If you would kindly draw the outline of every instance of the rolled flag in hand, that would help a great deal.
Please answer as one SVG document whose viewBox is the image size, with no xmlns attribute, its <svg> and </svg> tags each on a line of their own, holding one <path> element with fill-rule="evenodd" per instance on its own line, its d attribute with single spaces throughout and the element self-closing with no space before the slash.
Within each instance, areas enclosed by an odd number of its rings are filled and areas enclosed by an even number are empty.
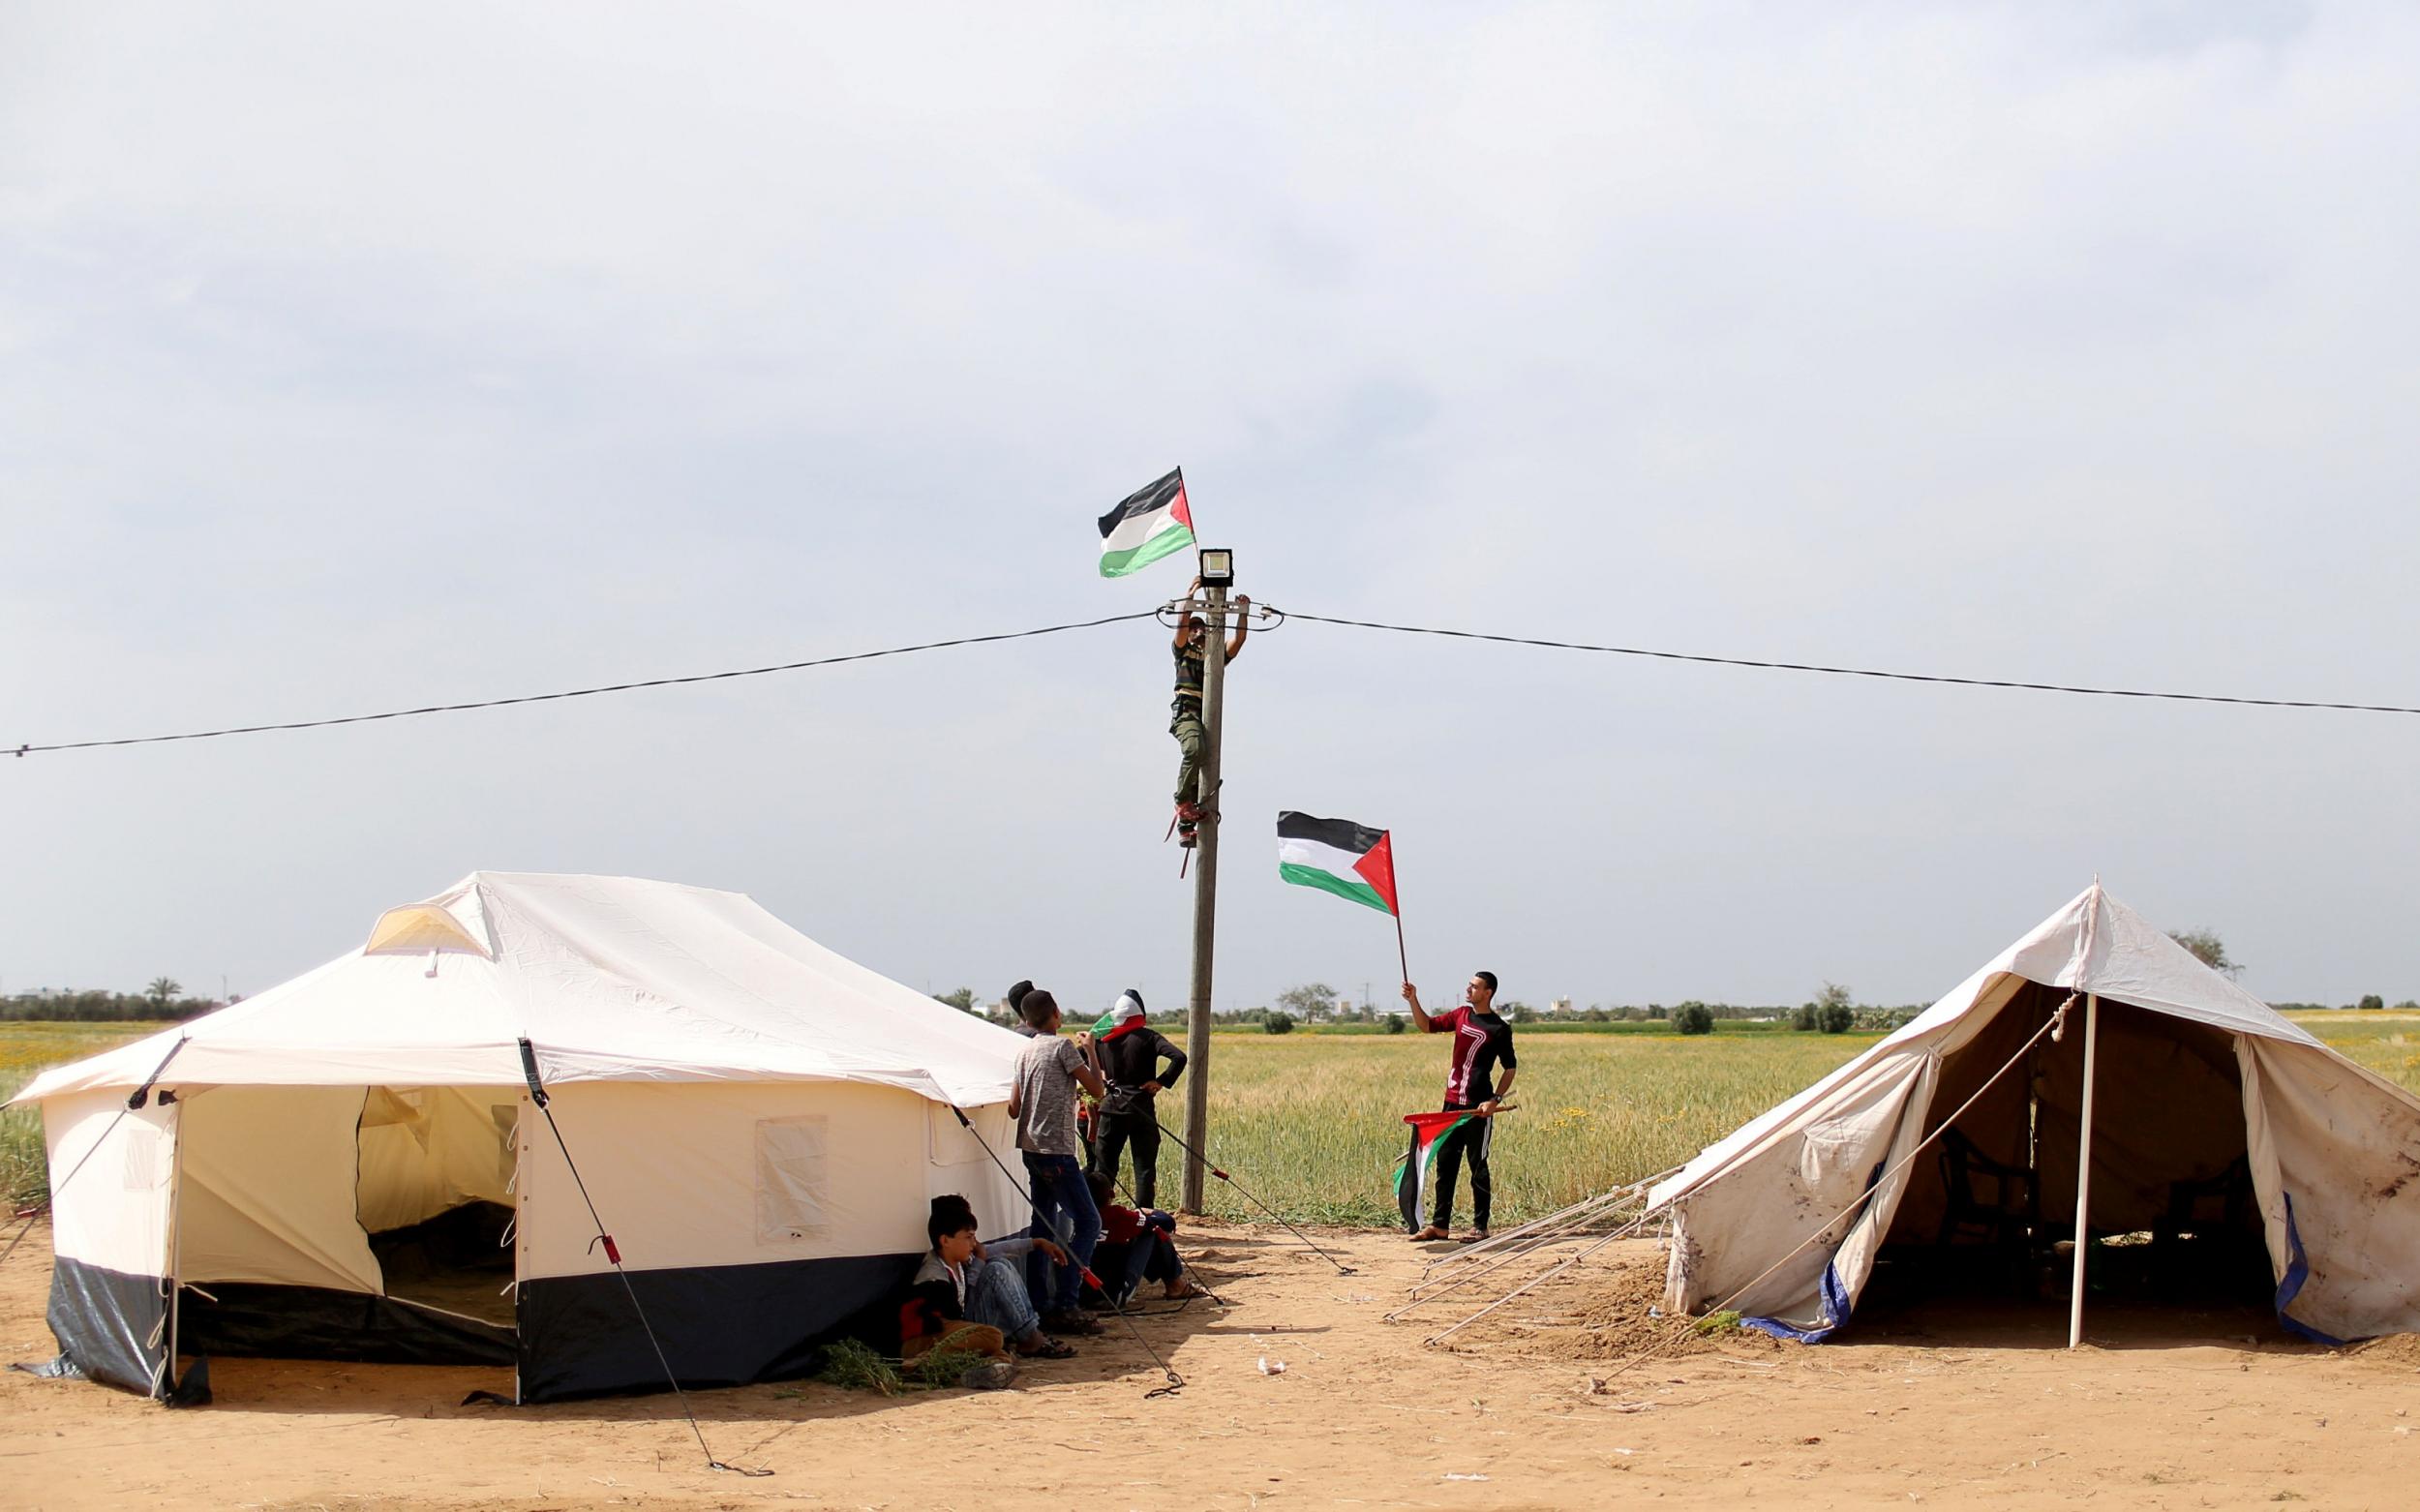
<svg viewBox="0 0 2420 1512">
<path fill-rule="evenodd" d="M 1431 1194 L 1437 1150 L 1446 1136 L 1482 1114 L 1467 1109 L 1404 1115 L 1405 1122 L 1411 1127 L 1410 1149 L 1398 1177 L 1399 1209 L 1408 1231 L 1415 1234 L 1429 1226 Z"/>
</svg>

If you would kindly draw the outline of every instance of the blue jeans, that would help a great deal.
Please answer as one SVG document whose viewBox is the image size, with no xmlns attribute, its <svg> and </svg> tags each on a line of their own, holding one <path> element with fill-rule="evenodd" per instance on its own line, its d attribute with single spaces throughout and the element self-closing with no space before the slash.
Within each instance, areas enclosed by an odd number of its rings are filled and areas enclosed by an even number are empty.
<svg viewBox="0 0 2420 1512">
<path fill-rule="evenodd" d="M 976 1270 L 967 1286 L 968 1321 L 994 1327 L 1013 1344 L 1024 1339 L 1040 1325 L 1028 1293 L 1024 1274 L 1018 1263 L 1007 1258 L 990 1258 Z"/>
<path fill-rule="evenodd" d="M 1036 1225 L 1070 1254 L 1074 1264 L 1056 1267 L 1055 1283 L 1045 1285 L 1038 1251 L 1036 1268 L 1028 1268 L 1034 1282 L 1033 1300 L 1039 1311 L 1074 1311 L 1079 1303 L 1082 1270 L 1089 1266 L 1103 1227 L 1079 1159 L 1073 1155 L 1043 1155 L 1026 1151 L 1024 1158 L 1034 1201 Z"/>
</svg>

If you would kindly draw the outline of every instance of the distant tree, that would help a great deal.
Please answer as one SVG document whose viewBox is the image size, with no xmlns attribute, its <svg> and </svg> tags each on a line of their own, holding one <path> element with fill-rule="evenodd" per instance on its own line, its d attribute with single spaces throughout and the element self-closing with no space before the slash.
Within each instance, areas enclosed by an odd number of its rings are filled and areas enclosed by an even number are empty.
<svg viewBox="0 0 2420 1512">
<path fill-rule="evenodd" d="M 964 1012 L 973 1013 L 977 1011 L 975 994 L 970 987 L 961 986 L 953 992 L 935 995 L 937 1000 L 942 1003 Z"/>
<path fill-rule="evenodd" d="M 1713 1031 L 1715 1019 L 1712 1010 L 1703 1002 L 1689 1001 L 1679 1005 L 1673 1011 L 1672 1021 L 1678 1033 L 1684 1036 L 1707 1035 Z"/>
<path fill-rule="evenodd" d="M 2366 994 L 2359 1000 L 2357 1008 L 2362 1011 L 2380 1011 L 2385 1007 L 2382 997 L 2377 994 Z"/>
<path fill-rule="evenodd" d="M 1295 1026 L 1295 1019 L 1289 1013 L 1282 1012 L 1269 1012 L 1261 1021 L 1265 1033 L 1272 1035 L 1282 1035 L 1290 1033 Z"/>
<path fill-rule="evenodd" d="M 1587 1022 L 1595 1023 L 1608 1022 L 1610 1015 L 1605 1008 L 1592 1004 L 1587 1011 L 1584 1017 Z"/>
<path fill-rule="evenodd" d="M 1647 1018 L 1651 1021 L 1664 1021 L 1668 1016 L 1668 1012 L 1664 1006 L 1659 1004 L 1649 1004 L 1647 1010 Z"/>
<path fill-rule="evenodd" d="M 1823 1005 L 1819 1010 L 1818 1026 L 1822 1032 L 1828 1034 L 1839 1034 L 1847 1032 L 1854 1026 L 1857 1015 L 1854 1007 L 1844 1003 Z"/>
<path fill-rule="evenodd" d="M 1311 1020 L 1333 1011 L 1339 995 L 1336 989 L 1323 983 L 1314 982 L 1289 988 L 1278 995 L 1278 1005 L 1299 1019 Z"/>
<path fill-rule="evenodd" d="M 152 981 L 145 990 L 145 995 L 162 1010 L 182 991 L 181 984 L 164 976 Z"/>
<path fill-rule="evenodd" d="M 1810 1001 L 1800 1005 L 1789 1017 L 1793 1031 L 1816 1031 L 1819 1022 L 1820 1009 L 1816 1003 Z"/>
<path fill-rule="evenodd" d="M 2232 977 L 2242 972 L 2243 964 L 2229 958 L 2220 937 L 2211 929 L 2198 927 L 2183 931 L 2171 931 L 2169 937 L 2208 967 L 2223 975 Z"/>
<path fill-rule="evenodd" d="M 1512 1023 L 1527 1024 L 1534 1022 L 1539 1016 L 1536 1010 L 1524 1001 L 1514 1000 L 1506 1003 L 1498 1010 L 1499 1014 Z"/>
<path fill-rule="evenodd" d="M 1399 1035 L 1407 1032 L 1407 1015 L 1389 1013 L 1384 1020 L 1384 1032 L 1389 1035 Z"/>
</svg>

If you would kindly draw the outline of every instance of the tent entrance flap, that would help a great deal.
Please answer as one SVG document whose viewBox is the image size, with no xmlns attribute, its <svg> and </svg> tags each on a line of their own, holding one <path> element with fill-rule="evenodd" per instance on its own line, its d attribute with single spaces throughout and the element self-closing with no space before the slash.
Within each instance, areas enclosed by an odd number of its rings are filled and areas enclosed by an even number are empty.
<svg viewBox="0 0 2420 1512">
<path fill-rule="evenodd" d="M 187 1098 L 179 1207 L 180 1341 L 183 1352 L 430 1363 L 510 1364 L 512 1252 L 498 1245 L 512 1216 L 514 1088 L 224 1086 L 197 1090 Z"/>
<path fill-rule="evenodd" d="M 2092 1290 L 2128 1294 L 2142 1303 L 2172 1297 L 2259 1299 L 2260 1212 L 2251 1184 L 2243 1084 L 2232 1034 L 2102 997 L 2094 1015 L 2074 1015 L 2061 1040 L 2040 1040 L 2025 1063 L 1937 1135 L 1932 1158 L 1918 1164 L 1890 1229 L 1880 1282 L 1916 1282 L 1927 1295 L 1947 1288 L 2012 1297 L 2072 1297 L 2079 1194 L 2090 1192 L 2084 1229 Z M 1944 1117 L 2054 1012 L 2065 991 L 2028 983 L 1963 1044 L 1946 1054 L 1932 1117 Z M 2094 1062 L 2089 1182 L 2078 1181 L 2088 1050 Z"/>
</svg>

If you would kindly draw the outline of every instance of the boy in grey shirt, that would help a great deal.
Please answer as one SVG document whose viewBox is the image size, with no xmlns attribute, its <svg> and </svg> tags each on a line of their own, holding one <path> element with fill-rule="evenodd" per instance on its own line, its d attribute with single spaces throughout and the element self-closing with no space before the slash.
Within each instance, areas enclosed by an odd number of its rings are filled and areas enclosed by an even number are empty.
<svg viewBox="0 0 2420 1512">
<path fill-rule="evenodd" d="M 1033 1299 L 1044 1328 L 1057 1333 L 1098 1332 L 1098 1322 L 1078 1306 L 1082 1277 L 1101 1235 L 1101 1220 L 1083 1171 L 1074 1115 L 1076 1088 L 1101 1098 L 1106 1089 L 1087 1034 L 1071 1041 L 1059 1038 L 1062 1014 L 1051 993 L 1039 987 L 1026 995 L 1019 1010 L 1033 1036 L 1017 1057 L 1009 1102 L 1033 1195 L 1037 1232 L 1055 1236 L 1072 1260 L 1056 1266 L 1055 1284 L 1033 1280 Z"/>
</svg>

